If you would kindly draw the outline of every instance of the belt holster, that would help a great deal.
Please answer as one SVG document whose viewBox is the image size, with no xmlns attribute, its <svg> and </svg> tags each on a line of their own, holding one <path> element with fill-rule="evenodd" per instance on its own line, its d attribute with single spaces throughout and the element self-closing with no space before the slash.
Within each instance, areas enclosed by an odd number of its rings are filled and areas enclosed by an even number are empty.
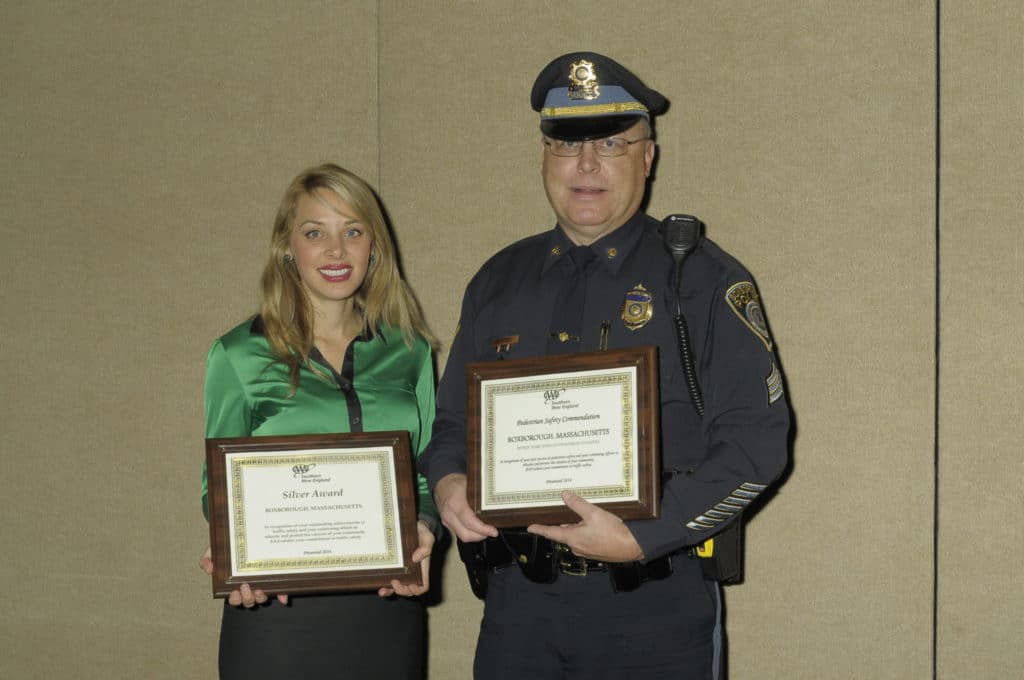
<svg viewBox="0 0 1024 680">
<path fill-rule="evenodd" d="M 457 539 L 457 547 L 459 555 L 465 566 L 470 586 L 473 593 L 478 599 L 484 599 L 486 595 L 490 570 L 486 563 L 485 556 L 484 542 L 465 543 Z"/>
<path fill-rule="evenodd" d="M 495 569 L 508 566 L 515 563 L 529 581 L 540 583 L 552 583 L 558 576 L 558 556 L 553 543 L 544 537 L 519 530 L 500 530 L 499 538 L 488 538 L 482 541 L 469 543 L 457 541 L 458 552 L 466 568 L 472 592 L 480 599 L 484 599 L 486 595 L 489 575 Z"/>
<path fill-rule="evenodd" d="M 722 531 L 713 537 L 713 550 L 710 555 L 706 555 L 703 550 L 697 550 L 696 555 L 701 566 L 705 580 L 717 581 L 723 584 L 735 584 L 743 581 L 743 528 L 741 519 L 737 519 Z"/>
</svg>

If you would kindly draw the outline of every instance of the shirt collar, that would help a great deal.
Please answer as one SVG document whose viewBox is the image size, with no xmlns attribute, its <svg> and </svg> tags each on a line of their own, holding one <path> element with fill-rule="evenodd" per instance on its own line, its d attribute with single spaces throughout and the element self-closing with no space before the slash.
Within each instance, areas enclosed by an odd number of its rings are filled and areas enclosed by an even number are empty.
<svg viewBox="0 0 1024 680">
<path fill-rule="evenodd" d="M 645 215 L 641 212 L 637 212 L 623 225 L 589 245 L 598 254 L 596 259 L 602 263 L 613 276 L 618 273 L 627 257 L 636 246 L 645 227 Z M 545 260 L 542 270 L 542 274 L 546 272 L 559 261 L 574 245 L 560 226 L 556 226 L 550 233 L 547 244 Z"/>
<path fill-rule="evenodd" d="M 265 335 L 265 326 L 261 315 L 257 314 L 253 319 L 250 325 L 249 331 L 251 335 Z M 379 336 L 386 345 L 386 340 L 380 328 L 377 333 L 363 331 L 352 340 L 362 342 L 371 341 Z"/>
</svg>

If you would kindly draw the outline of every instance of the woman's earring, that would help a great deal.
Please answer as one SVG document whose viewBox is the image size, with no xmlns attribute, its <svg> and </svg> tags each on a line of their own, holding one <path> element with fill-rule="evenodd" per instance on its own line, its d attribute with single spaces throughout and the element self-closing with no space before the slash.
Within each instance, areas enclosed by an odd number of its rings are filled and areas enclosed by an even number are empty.
<svg viewBox="0 0 1024 680">
<path fill-rule="evenodd" d="M 371 252 L 370 257 L 369 255 L 368 265 L 372 267 L 375 263 L 377 260 L 377 256 L 375 252 Z"/>
<path fill-rule="evenodd" d="M 294 263 L 294 259 L 292 255 L 290 254 L 285 254 L 283 257 L 283 261 L 286 265 L 290 265 Z"/>
</svg>

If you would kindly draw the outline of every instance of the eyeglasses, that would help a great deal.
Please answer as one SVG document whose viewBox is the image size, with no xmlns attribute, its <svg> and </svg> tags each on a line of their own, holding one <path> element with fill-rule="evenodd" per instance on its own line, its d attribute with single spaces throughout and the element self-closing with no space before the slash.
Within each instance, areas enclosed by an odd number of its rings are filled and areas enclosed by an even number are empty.
<svg viewBox="0 0 1024 680">
<path fill-rule="evenodd" d="M 585 144 L 589 143 L 593 145 L 594 152 L 598 155 L 604 157 L 616 157 L 625 155 L 631 145 L 651 139 L 647 137 L 634 140 L 628 140 L 616 137 L 611 137 L 594 140 L 578 141 L 573 141 L 545 138 L 542 141 L 554 156 L 563 157 L 575 157 L 580 155 Z"/>
</svg>

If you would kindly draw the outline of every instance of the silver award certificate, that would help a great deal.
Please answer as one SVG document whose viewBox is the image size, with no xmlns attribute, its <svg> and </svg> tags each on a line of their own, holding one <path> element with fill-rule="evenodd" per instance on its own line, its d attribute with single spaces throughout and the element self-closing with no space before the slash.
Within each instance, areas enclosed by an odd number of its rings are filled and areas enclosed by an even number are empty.
<svg viewBox="0 0 1024 680">
<path fill-rule="evenodd" d="M 415 548 L 415 497 L 407 432 L 212 439 L 207 441 L 215 596 L 225 596 L 244 582 L 269 592 L 300 593 L 374 588 L 389 584 L 392 577 L 407 582 L 419 580 L 419 569 L 412 568 L 410 555 Z"/>
</svg>

